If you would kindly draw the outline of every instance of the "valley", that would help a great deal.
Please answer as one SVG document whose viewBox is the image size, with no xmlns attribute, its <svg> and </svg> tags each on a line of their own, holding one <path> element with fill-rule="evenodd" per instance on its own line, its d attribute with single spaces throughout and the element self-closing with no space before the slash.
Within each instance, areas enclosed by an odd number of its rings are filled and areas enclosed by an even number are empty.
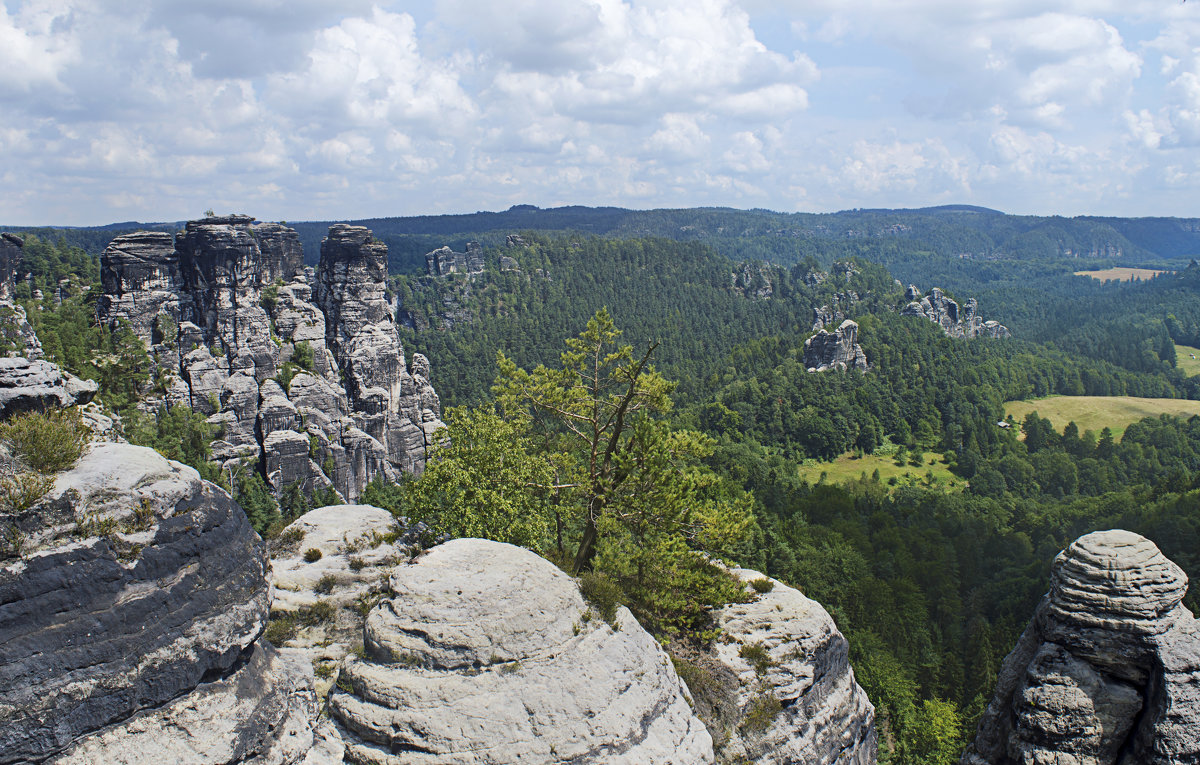
<svg viewBox="0 0 1200 765">
<path fill-rule="evenodd" d="M 678 673 L 702 692 L 713 655 L 713 618 L 746 588 L 694 562 L 701 550 L 819 601 L 840 630 L 856 684 L 873 705 L 879 762 L 918 765 L 961 752 L 972 739 L 1008 655 L 1043 595 L 1055 555 L 1082 534 L 1115 527 L 1144 535 L 1191 577 L 1200 576 L 1200 420 L 1200 382 L 1190 356 L 1200 344 L 1200 266 L 1191 265 L 1193 225 L 1178 222 L 1040 218 L 952 208 L 801 215 L 719 209 L 524 208 L 504 212 L 330 223 L 261 224 L 249 216 L 214 216 L 146 231 L 43 230 L 15 238 L 4 254 L 9 351 L 42 356 L 95 388 L 95 414 L 108 419 L 114 435 L 186 464 L 230 493 L 277 559 L 285 594 L 258 616 L 265 639 L 289 650 L 361 642 L 361 620 L 386 593 L 366 575 L 400 555 L 381 548 L 386 518 L 404 518 L 433 534 L 485 538 L 534 550 L 603 593 L 670 649 Z M 636 410 L 629 429 L 613 431 L 621 482 L 599 492 L 585 456 L 600 444 L 569 425 L 619 408 L 626 396 Z M 345 501 L 373 505 L 377 540 L 306 526 Z M 1078 278 L 1079 257 L 1091 258 L 1099 272 L 1151 263 L 1162 275 L 1134 282 Z M 362 661 L 347 677 L 383 672 L 377 660 L 326 652 L 312 658 L 318 672 L 337 676 L 343 661 Z M 846 690 L 847 708 L 864 750 L 875 745 L 859 697 Z M 294 523 L 332 540 L 305 550 L 287 548 Z M 354 721 L 361 688 L 337 688 L 344 720 Z M 779 659 L 762 677 L 808 672 Z M 792 715 L 764 706 L 767 725 Z"/>
</svg>

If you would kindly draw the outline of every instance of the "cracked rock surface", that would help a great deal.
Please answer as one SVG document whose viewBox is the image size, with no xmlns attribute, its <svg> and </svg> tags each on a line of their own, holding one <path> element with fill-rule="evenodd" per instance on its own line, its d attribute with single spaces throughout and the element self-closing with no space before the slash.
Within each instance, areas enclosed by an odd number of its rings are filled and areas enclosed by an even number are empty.
<svg viewBox="0 0 1200 765">
<path fill-rule="evenodd" d="M 826 610 L 818 603 L 778 581 L 769 579 L 774 585 L 751 602 L 730 604 L 721 611 L 717 620 L 725 638 L 716 644 L 717 659 L 737 677 L 736 704 L 740 715 L 718 752 L 721 762 L 810 765 L 874 765 L 877 746 L 873 707 L 863 689 L 858 685 L 848 659 L 848 643 Z M 766 726 L 746 725 L 747 713 L 771 699 L 778 700 L 777 711 Z M 733 574 L 747 583 L 767 577 L 749 569 L 734 569 Z M 766 652 L 757 666 L 744 647 L 755 646 Z"/>
<path fill-rule="evenodd" d="M 391 764 L 516 763 L 712 763 L 712 739 L 689 707 L 685 689 L 665 652 L 624 607 L 617 612 L 618 631 L 598 618 L 585 619 L 586 606 L 574 581 L 546 560 L 525 549 L 485 540 L 463 539 L 447 542 L 394 571 L 390 585 L 395 594 L 370 612 L 365 628 L 366 659 L 347 658 L 329 707 L 344 732 L 347 761 Z"/>
<path fill-rule="evenodd" d="M 995 693 L 981 720 L 977 736 L 963 758 L 964 765 L 1016 765 L 1026 763 L 1052 763 L 1056 765 L 1177 765 L 1200 762 L 1200 639 L 1195 618 L 1181 603 L 1188 586 L 1186 575 L 1148 539 L 1124 530 L 1107 530 L 1082 536 L 1055 558 L 1050 589 L 1017 644 L 1003 664 Z"/>
</svg>

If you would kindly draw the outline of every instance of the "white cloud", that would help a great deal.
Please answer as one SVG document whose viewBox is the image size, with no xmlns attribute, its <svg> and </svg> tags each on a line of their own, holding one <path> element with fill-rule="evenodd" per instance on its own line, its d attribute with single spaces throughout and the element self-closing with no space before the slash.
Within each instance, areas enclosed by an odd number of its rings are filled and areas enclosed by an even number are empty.
<svg viewBox="0 0 1200 765">
<path fill-rule="evenodd" d="M 174 219 L 214 206 L 289 220 L 480 209 L 519 202 L 650 205 L 734 204 L 822 209 L 963 201 L 1030 211 L 1189 214 L 1187 190 L 1200 191 L 1200 170 L 1186 153 L 1200 138 L 1200 5 L 1145 0 L 545 0 L 413 2 L 409 0 L 216 0 L 199 4 L 186 0 L 10 0 L 0 5 L 0 149 L 5 157 L 0 204 L 7 222 L 101 222 L 132 217 Z"/>
</svg>

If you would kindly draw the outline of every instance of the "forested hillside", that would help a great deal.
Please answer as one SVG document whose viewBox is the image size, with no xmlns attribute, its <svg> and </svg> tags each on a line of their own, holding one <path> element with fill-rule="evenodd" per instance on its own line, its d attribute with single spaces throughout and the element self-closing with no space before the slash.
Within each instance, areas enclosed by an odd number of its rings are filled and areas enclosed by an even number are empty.
<svg viewBox="0 0 1200 765">
<path fill-rule="evenodd" d="M 1189 264 L 1194 234 L 1188 221 L 1019 218 L 973 208 L 855 212 L 817 216 L 719 210 L 652 211 L 517 208 L 504 213 L 372 221 L 391 249 L 391 294 L 407 351 L 430 357 L 434 385 L 446 406 L 468 405 L 446 415 L 457 444 L 478 443 L 527 473 L 516 487 L 487 486 L 490 507 L 539 507 L 539 525 L 504 525 L 504 519 L 453 516 L 456 497 L 478 485 L 477 473 L 440 468 L 419 481 L 372 487 L 365 500 L 485 535 L 513 535 L 567 564 L 584 530 L 555 515 L 582 499 L 526 492 L 530 485 L 566 487 L 530 458 L 570 452 L 562 425 L 537 419 L 558 378 L 537 368 L 563 365 L 564 340 L 577 337 L 603 307 L 630 350 L 629 366 L 647 353 L 655 403 L 640 431 L 646 491 L 666 487 L 652 508 L 632 489 L 617 537 L 656 540 L 602 553 L 610 596 L 633 607 L 663 635 L 703 631 L 703 613 L 660 597 L 655 582 L 700 577 L 682 584 L 717 600 L 726 595 L 707 572 L 649 569 L 665 579 L 630 574 L 702 543 L 657 509 L 698 502 L 736 512 L 712 515 L 729 558 L 792 584 L 830 609 L 849 639 L 856 675 L 880 710 L 882 761 L 915 764 L 942 760 L 960 748 L 991 693 L 999 666 L 1041 596 L 1053 554 L 1082 532 L 1117 526 L 1147 535 L 1195 581 L 1200 573 L 1200 419 L 1151 418 L 1129 426 L 1122 435 L 1055 428 L 1038 415 L 1004 423 L 1004 402 L 1054 394 L 1198 399 L 1200 380 L 1176 369 L 1174 344 L 1200 345 L 1200 266 Z M 139 398 L 167 383 L 129 332 L 95 326 L 97 264 L 91 245 L 29 236 L 25 248 L 30 279 L 17 290 L 50 358 L 101 384 L 101 401 L 124 419 L 128 434 L 231 485 L 264 534 L 326 496 L 271 496 L 253 470 L 235 474 L 207 461 L 214 426 L 180 408 L 158 419 L 137 410 Z M 944 287 L 959 303 L 978 297 L 982 314 L 1008 325 L 1012 339 L 953 339 L 926 318 L 900 315 L 907 283 Z M 870 371 L 809 373 L 803 356 L 818 307 L 855 322 Z M 799 461 L 869 453 L 912 467 L 916 480 L 881 480 L 866 471 L 848 484 L 800 479 Z M 1161 263 L 1177 271 L 1143 283 L 1105 284 L 1071 274 L 1085 257 L 1089 263 Z M 425 254 L 446 244 L 461 252 L 476 240 L 479 268 L 442 273 L 426 267 Z M 920 480 L 934 459 L 957 477 L 954 488 Z M 316 224 L 300 224 L 301 237 L 315 237 Z M 61 305 L 53 291 L 65 279 Z"/>
</svg>

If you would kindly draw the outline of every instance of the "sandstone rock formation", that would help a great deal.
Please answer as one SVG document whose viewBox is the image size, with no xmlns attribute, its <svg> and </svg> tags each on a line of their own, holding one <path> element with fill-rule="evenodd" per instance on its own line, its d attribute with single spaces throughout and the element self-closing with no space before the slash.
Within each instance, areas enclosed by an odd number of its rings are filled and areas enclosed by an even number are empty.
<svg viewBox="0 0 1200 765">
<path fill-rule="evenodd" d="M 98 390 L 98 384 L 93 381 L 82 380 L 60 370 L 56 365 L 44 360 L 32 360 L 20 356 L 0 359 L 0 420 L 23 412 L 42 411 L 89 402 Z"/>
<path fill-rule="evenodd" d="M 762 262 L 744 261 L 731 273 L 731 289 L 736 293 L 744 297 L 757 300 L 768 300 L 774 295 L 774 285 L 772 279 L 772 270 L 769 264 Z"/>
<path fill-rule="evenodd" d="M 957 302 L 947 297 L 940 288 L 933 288 L 928 296 L 923 296 L 920 290 L 914 285 L 909 285 L 905 292 L 905 300 L 910 301 L 901 311 L 902 315 L 923 317 L 939 325 L 948 336 L 971 338 L 981 337 L 988 338 L 1007 338 L 1012 336 L 1007 328 L 992 320 L 985 321 L 978 314 L 978 304 L 975 298 L 968 299 L 961 308 Z"/>
<path fill-rule="evenodd" d="M 51 493 L 33 508 L 5 521 L 19 528 L 26 541 L 20 557 L 5 559 L 0 568 L 0 762 L 38 761 L 77 743 L 79 739 L 191 691 L 205 679 L 222 677 L 236 667 L 265 625 L 269 606 L 264 549 L 240 508 L 221 490 L 201 480 L 193 469 L 168 461 L 150 449 L 123 444 L 95 444 L 74 469 L 58 475 Z"/>
<path fill-rule="evenodd" d="M 109 325 L 126 320 L 151 351 L 158 374 L 169 380 L 166 394 L 143 403 L 145 410 L 182 404 L 206 415 L 222 432 L 213 445 L 213 457 L 222 462 L 253 459 L 277 493 L 298 483 L 307 491 L 329 486 L 353 501 L 376 474 L 392 478 L 400 471 L 420 472 L 431 435 L 440 425 L 438 398 L 428 380 L 428 361 L 416 356 L 409 372 L 385 293 L 387 250 L 365 228 L 340 225 L 330 229 L 315 280 L 306 273 L 297 233 L 279 224 L 255 223 L 250 216 L 230 215 L 189 222 L 179 236 L 145 231 L 116 238 L 101 256 L 103 292 L 97 303 L 98 320 Z"/>
<path fill-rule="evenodd" d="M 737 677 L 736 705 L 740 713 L 717 754 L 722 762 L 748 762 L 765 764 L 802 763 L 813 765 L 874 765 L 877 747 L 873 707 L 856 681 L 848 660 L 848 644 L 825 609 L 796 590 L 771 579 L 772 588 L 751 602 L 728 605 L 718 614 L 717 623 L 725 637 L 716 644 L 717 659 Z M 739 569 L 732 572 L 746 582 L 765 578 L 755 570 Z"/>
<path fill-rule="evenodd" d="M 977 736 L 961 761 L 966 765 L 1014 765 L 1026 763 L 1053 763 L 1057 765 L 1177 765 L 1200 762 L 1200 635 L 1195 618 L 1181 603 L 1187 588 L 1187 576 L 1148 539 L 1127 531 L 1111 530 L 1088 534 L 1076 540 L 1054 560 L 1050 589 L 1001 669 L 997 689 L 980 722 Z"/>
<path fill-rule="evenodd" d="M 466 252 L 455 252 L 448 246 L 444 246 L 425 255 L 427 273 L 432 276 L 445 276 L 453 273 L 470 274 L 482 273 L 484 269 L 484 263 L 482 249 L 478 242 L 467 242 Z"/>
<path fill-rule="evenodd" d="M 876 754 L 875 711 L 851 669 L 847 642 L 822 605 L 784 584 L 747 568 L 737 568 L 732 574 L 747 583 L 766 578 L 773 587 L 748 603 L 734 603 L 722 609 L 716 621 L 724 637 L 716 643 L 716 658 L 737 677 L 736 705 L 740 715 L 727 729 L 717 757 L 729 763 L 840 765 L 874 765 Z"/>
<path fill-rule="evenodd" d="M 804 365 L 809 372 L 818 372 L 833 369 L 843 370 L 852 369 L 867 372 L 868 366 L 865 353 L 857 341 L 858 324 L 851 320 L 844 320 L 835 332 L 831 333 L 822 329 L 805 341 L 803 360 Z"/>
<path fill-rule="evenodd" d="M 588 609 L 573 581 L 547 561 L 524 549 L 489 541 L 461 539 L 442 544 L 391 575 L 392 596 L 369 613 L 365 629 L 366 659 L 347 658 L 329 705 L 344 733 L 348 761 L 405 764 L 601 762 L 608 763 L 704 763 L 713 761 L 711 737 L 688 707 L 687 693 L 663 650 L 623 607 L 617 614 L 618 631 L 598 618 L 587 618 Z"/>
</svg>

